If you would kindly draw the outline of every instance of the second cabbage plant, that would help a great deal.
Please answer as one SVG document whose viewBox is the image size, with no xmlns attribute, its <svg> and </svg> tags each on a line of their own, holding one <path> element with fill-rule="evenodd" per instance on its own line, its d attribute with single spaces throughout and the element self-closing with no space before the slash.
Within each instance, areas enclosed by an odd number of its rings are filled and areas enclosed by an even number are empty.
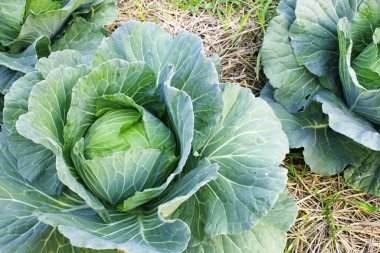
<svg viewBox="0 0 380 253">
<path fill-rule="evenodd" d="M 303 154 L 306 162 L 314 172 L 324 175 L 333 175 L 343 171 L 346 182 L 354 188 L 380 196 L 380 0 L 282 0 L 277 8 L 278 16 L 271 21 L 266 34 L 262 50 L 264 70 L 270 82 L 262 93 L 262 97 L 269 101 L 282 122 L 292 148 L 304 148 Z"/>
<path fill-rule="evenodd" d="M 17 79 L 29 72 L 32 72 L 39 58 L 48 56 L 52 52 L 62 50 L 68 48 L 88 48 L 89 50 L 83 50 L 84 55 L 88 55 L 91 51 L 92 43 L 98 44 L 108 32 L 102 27 L 111 24 L 115 20 L 117 13 L 114 0 L 0 0 L 0 110 L 0 115 L 2 115 L 3 105 L 3 96 L 8 93 L 11 86 Z M 0 122 L 2 122 L 2 117 L 0 117 Z"/>
</svg>

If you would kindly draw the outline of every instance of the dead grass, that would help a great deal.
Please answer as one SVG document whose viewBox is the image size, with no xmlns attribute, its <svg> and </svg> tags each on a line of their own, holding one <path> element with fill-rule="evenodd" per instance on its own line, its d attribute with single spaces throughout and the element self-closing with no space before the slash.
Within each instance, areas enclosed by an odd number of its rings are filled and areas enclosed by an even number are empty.
<svg viewBox="0 0 380 253">
<path fill-rule="evenodd" d="M 293 153 L 285 161 L 285 165 L 289 170 L 289 180 L 288 187 L 300 210 L 296 223 L 289 232 L 289 238 L 286 252 L 305 253 L 380 253 L 380 211 L 373 211 L 370 207 L 380 207 L 380 199 L 349 189 L 345 184 L 341 176 L 329 177 L 321 177 L 310 172 L 303 162 L 302 157 L 299 153 Z M 190 11 L 181 9 L 166 1 L 170 0 L 127 0 L 119 3 L 119 9 L 121 13 L 117 21 L 110 29 L 112 29 L 129 20 L 151 21 L 157 23 L 172 34 L 176 34 L 181 28 L 198 35 L 203 39 L 205 51 L 207 55 L 217 54 L 221 57 L 223 69 L 223 81 L 236 83 L 252 89 L 254 93 L 258 93 L 266 81 L 260 69 L 256 74 L 256 64 L 263 33 L 262 24 L 255 12 L 259 9 L 252 9 L 252 5 L 243 8 L 236 12 L 232 13 L 227 22 L 222 20 L 215 15 L 201 10 L 198 15 L 194 15 Z M 252 13 L 242 27 L 242 16 Z M 251 0 L 253 6 L 256 0 Z M 368 206 L 361 204 L 366 202 Z"/>
<path fill-rule="evenodd" d="M 299 215 L 295 224 L 289 232 L 288 246 L 286 252 L 309 253 L 329 252 L 334 253 L 376 253 L 380 252 L 380 212 L 376 211 L 376 207 L 380 207 L 380 198 L 372 197 L 367 194 L 358 192 L 346 186 L 343 179 L 340 175 L 332 177 L 323 177 L 310 172 L 309 168 L 305 166 L 301 155 L 297 153 L 289 154 L 285 161 L 285 165 L 289 170 L 289 179 L 288 188 L 297 203 L 299 210 Z"/>
</svg>

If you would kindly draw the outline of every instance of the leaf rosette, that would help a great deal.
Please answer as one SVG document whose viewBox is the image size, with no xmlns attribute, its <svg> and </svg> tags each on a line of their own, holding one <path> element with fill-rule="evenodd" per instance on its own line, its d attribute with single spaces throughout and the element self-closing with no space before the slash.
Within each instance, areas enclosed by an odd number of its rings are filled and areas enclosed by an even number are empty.
<svg viewBox="0 0 380 253">
<path fill-rule="evenodd" d="M 281 121 L 289 139 L 291 148 L 304 148 L 305 161 L 314 172 L 324 175 L 333 175 L 343 171 L 347 183 L 356 189 L 380 196 L 380 73 L 380 2 L 376 0 L 282 0 L 277 8 L 278 16 L 271 21 L 266 34 L 262 49 L 264 70 L 271 84 L 264 89 L 262 97 L 270 103 Z"/>
<path fill-rule="evenodd" d="M 1 200 L 6 206 L 0 213 L 8 225 L 0 227 L 0 248 L 4 251 L 20 252 L 37 247 L 42 248 L 41 252 L 62 251 L 79 252 L 83 251 L 172 252 L 282 252 L 286 239 L 286 232 L 294 221 L 297 210 L 288 193 L 284 192 L 286 181 L 286 170 L 278 166 L 288 150 L 286 135 L 281 131 L 281 124 L 270 107 L 264 100 L 257 98 L 248 90 L 232 84 L 220 84 L 215 59 L 206 57 L 203 51 L 201 39 L 183 30 L 173 37 L 154 24 L 131 21 L 117 29 L 112 35 L 96 45 L 91 61 L 78 49 L 66 49 L 52 53 L 49 57 L 40 59 L 34 70 L 15 82 L 5 97 L 4 124 L 6 129 L 3 133 L 0 160 Z M 22 220 L 25 224 L 22 230 L 17 227 Z"/>
</svg>

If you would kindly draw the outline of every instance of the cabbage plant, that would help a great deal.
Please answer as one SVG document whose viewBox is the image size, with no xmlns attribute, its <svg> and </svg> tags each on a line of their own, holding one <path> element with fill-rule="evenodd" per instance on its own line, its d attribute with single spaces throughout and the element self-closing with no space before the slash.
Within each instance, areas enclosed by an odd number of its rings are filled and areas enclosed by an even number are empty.
<svg viewBox="0 0 380 253">
<path fill-rule="evenodd" d="M 47 58 L 40 58 L 35 70 L 18 79 L 5 97 L 4 121 L 5 129 L 1 134 L 0 155 L 0 200 L 3 206 L 0 210 L 0 251 L 5 252 L 116 252 L 122 250 L 129 253 L 154 252 L 282 252 L 286 242 L 286 232 L 294 221 L 298 210 L 285 188 L 287 178 L 285 169 L 279 166 L 288 150 L 287 138 L 281 128 L 281 124 L 268 104 L 260 98 L 255 98 L 251 91 L 232 84 L 220 84 L 217 57 L 206 58 L 199 37 L 182 30 L 174 38 L 157 25 L 132 21 L 122 26 L 99 44 L 87 44 L 85 50 L 95 51 L 92 57 L 84 57 L 79 50 L 67 49 L 54 52 Z"/>
<path fill-rule="evenodd" d="M 357 189 L 380 196 L 380 47 L 380 2 L 376 0 L 318 0 L 314 1 L 304 0 L 282 0 L 277 8 L 278 16 L 271 21 L 267 31 L 262 49 L 264 70 L 271 84 L 264 89 L 262 97 L 268 100 L 281 120 L 292 148 L 304 148 L 303 154 L 306 162 L 314 172 L 324 175 L 333 175 L 343 171 L 347 183 Z"/>
<path fill-rule="evenodd" d="M 60 45 L 54 45 L 54 42 L 67 32 L 68 26 L 72 23 L 74 18 L 76 18 L 76 24 L 80 22 L 82 27 L 88 21 L 86 29 L 81 29 L 80 37 L 84 38 L 86 33 L 91 33 L 107 24 L 111 24 L 116 17 L 117 11 L 113 0 L 0 0 L 0 94 L 6 94 L 12 83 L 24 74 L 34 70 L 34 66 L 37 62 L 39 57 L 48 56 L 51 50 L 54 51 L 59 50 Z M 80 40 L 74 34 L 71 39 Z M 78 25 L 73 29 L 78 29 Z"/>
</svg>

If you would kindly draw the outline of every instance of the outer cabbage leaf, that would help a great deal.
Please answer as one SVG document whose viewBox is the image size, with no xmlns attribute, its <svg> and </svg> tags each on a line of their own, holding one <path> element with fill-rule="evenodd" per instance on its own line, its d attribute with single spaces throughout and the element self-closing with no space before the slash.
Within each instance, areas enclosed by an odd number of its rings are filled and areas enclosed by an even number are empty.
<svg viewBox="0 0 380 253">
<path fill-rule="evenodd" d="M 320 88 L 319 80 L 316 76 L 309 72 L 307 68 L 299 65 L 293 52 L 288 35 L 288 31 L 291 24 L 291 20 L 288 20 L 285 15 L 281 15 L 274 18 L 267 29 L 262 48 L 264 70 L 266 75 L 269 79 L 272 86 L 276 88 L 275 95 L 276 100 L 282 104 L 291 112 L 297 112 L 303 109 L 309 102 L 312 97 Z"/>
<path fill-rule="evenodd" d="M 285 136 L 282 132 L 280 123 L 266 103 L 259 98 L 255 98 L 251 92 L 236 85 L 227 84 L 223 92 L 225 103 L 221 120 L 213 130 L 205 145 L 199 154 L 200 158 L 205 158 L 219 165 L 218 178 L 208 184 L 182 205 L 174 215 L 188 223 L 192 231 L 198 231 L 193 236 L 190 246 L 198 244 L 206 236 L 213 237 L 223 234 L 237 234 L 250 229 L 268 212 L 278 198 L 278 194 L 284 189 L 286 180 L 286 171 L 278 166 L 287 151 L 287 141 Z M 266 156 L 269 152 L 272 156 Z"/>
<path fill-rule="evenodd" d="M 136 211 L 128 213 L 111 213 L 111 222 L 105 223 L 97 216 L 92 213 L 88 212 L 75 213 L 51 212 L 39 215 L 39 219 L 43 222 L 54 226 L 58 226 L 58 230 L 66 237 L 70 240 L 71 245 L 94 249 L 117 249 L 132 253 L 136 252 L 180 252 L 185 249 L 189 235 L 188 227 L 183 222 L 179 221 L 165 222 L 157 216 L 157 210 L 154 210 L 149 213 L 145 213 L 141 211 Z"/>
<path fill-rule="evenodd" d="M 283 129 L 288 136 L 289 142 L 291 148 L 304 148 L 303 154 L 306 162 L 310 167 L 312 171 L 322 175 L 333 175 L 343 171 L 346 166 L 350 164 L 358 164 L 368 154 L 368 149 L 355 142 L 349 138 L 336 132 L 330 128 L 327 118 L 323 113 L 320 104 L 314 103 L 310 104 L 304 111 L 296 114 L 291 114 L 280 104 L 276 102 L 273 97 L 273 91 L 268 85 L 261 91 L 261 97 L 265 99 L 273 108 L 277 116 L 281 121 Z"/>
<path fill-rule="evenodd" d="M 294 22 L 295 18 L 296 20 L 295 11 L 297 0 L 283 0 L 279 2 L 277 9 L 277 13 L 280 15 L 284 15 L 286 19 L 289 22 Z"/>
<path fill-rule="evenodd" d="M 98 3 L 96 5 L 91 7 L 91 9 L 87 15 L 84 15 L 85 19 L 89 22 L 100 26 L 108 25 L 112 24 L 115 20 L 118 14 L 118 12 L 116 8 L 115 7 L 115 1 L 113 0 L 99 0 L 94 3 Z"/>
<path fill-rule="evenodd" d="M 28 112 L 20 116 L 16 124 L 17 131 L 25 137 L 35 142 L 44 146 L 48 149 L 57 153 L 57 147 L 63 147 L 64 143 L 63 129 L 67 120 L 66 118 L 66 114 L 70 107 L 72 89 L 77 83 L 79 78 L 86 74 L 89 71 L 86 66 L 82 65 L 76 68 L 66 67 L 62 67 L 52 70 L 45 79 L 33 86 L 28 101 Z M 41 94 L 45 98 L 41 101 Z M 56 98 L 55 100 L 51 100 L 51 98 Z M 53 118 L 50 114 L 54 114 Z"/>
<path fill-rule="evenodd" d="M 42 238 L 38 241 L 30 248 L 28 252 L 33 253 L 33 252 L 50 253 L 54 252 L 55 253 L 118 253 L 118 250 L 96 250 L 92 249 L 82 248 L 75 247 L 71 245 L 69 240 L 60 233 L 57 228 L 50 227 L 45 233 Z"/>
<path fill-rule="evenodd" d="M 330 71 L 335 71 L 338 64 L 339 56 L 339 52 L 337 36 L 337 23 L 340 18 L 345 17 L 352 19 L 357 9 L 357 4 L 358 0 L 317 0 L 313 1 L 305 0 L 298 0 L 295 8 L 296 19 L 289 31 L 292 47 L 299 63 L 304 66 L 312 73 L 318 76 L 326 75 Z"/>
<path fill-rule="evenodd" d="M 0 45 L 7 41 L 11 41 L 16 38 L 18 34 L 22 24 L 26 7 L 26 0 L 14 0 L 16 1 L 0 0 L 0 18 L 2 21 L 0 24 Z"/>
<path fill-rule="evenodd" d="M 358 190 L 367 192 L 376 196 L 380 196 L 380 152 L 376 151 L 370 153 L 360 164 L 356 165 L 350 166 L 345 170 L 344 177 L 347 184 L 354 188 Z"/>
<path fill-rule="evenodd" d="M 21 115 L 28 112 L 28 100 L 33 86 L 47 77 L 51 70 L 61 67 L 74 67 L 83 63 L 83 55 L 76 51 L 65 50 L 58 52 L 54 52 L 47 58 L 42 58 L 37 65 L 37 69 L 41 72 L 30 72 L 15 82 L 10 91 L 5 98 L 4 121 L 5 126 L 10 134 L 10 140 L 9 147 L 11 152 L 17 159 L 17 166 L 19 171 L 22 176 L 36 187 L 50 194 L 55 194 L 60 193 L 62 189 L 62 185 L 57 176 L 55 164 L 55 157 L 53 153 L 41 145 L 37 145 L 33 142 L 19 135 L 15 128 L 16 122 Z"/>
<path fill-rule="evenodd" d="M 37 83 L 42 80 L 42 76 L 36 72 L 30 72 L 15 82 L 10 91 L 5 98 L 4 123 L 10 136 L 9 148 L 11 152 L 17 159 L 17 167 L 21 175 L 33 185 L 38 188 L 49 194 L 57 194 L 61 192 L 62 186 L 56 174 L 54 157 L 51 151 L 47 150 L 42 145 L 37 145 L 31 141 L 19 135 L 15 128 L 15 125 L 18 117 L 28 111 L 28 100 L 32 87 Z"/>
<path fill-rule="evenodd" d="M 95 53 L 97 48 L 105 37 L 104 33 L 101 28 L 93 23 L 89 22 L 82 18 L 78 16 L 74 21 L 63 36 L 54 43 L 51 48 L 53 52 L 57 51 L 61 51 L 66 49 L 75 50 L 81 53 L 83 58 L 82 61 L 90 64 Z M 66 56 L 65 59 L 69 59 Z"/>
<path fill-rule="evenodd" d="M 58 1 L 50 0 L 29 0 L 27 1 L 26 2 L 26 8 L 25 13 L 30 13 L 39 14 L 47 11 L 60 9 L 62 3 Z"/>
<path fill-rule="evenodd" d="M 56 195 L 61 193 L 63 189 L 63 185 L 57 176 L 55 162 L 55 157 L 53 153 L 45 148 L 41 145 L 37 145 L 31 141 L 17 134 L 10 134 L 9 139 L 9 149 L 13 155 L 17 158 L 17 165 L 20 175 L 30 183 L 30 184 L 48 194 Z"/>
<path fill-rule="evenodd" d="M 278 252 L 282 252 L 286 244 L 287 235 L 286 232 L 295 221 L 297 214 L 297 208 L 289 193 L 286 191 L 281 193 L 277 201 L 273 207 L 264 218 L 250 230 L 240 234 L 234 235 L 221 235 L 214 238 L 204 240 L 201 244 L 189 248 L 184 252 L 189 253 L 255 253 Z"/>
<path fill-rule="evenodd" d="M 342 82 L 342 87 L 345 99 L 348 106 L 350 107 L 354 106 L 354 104 L 360 93 L 365 91 L 366 89 L 358 82 L 356 74 L 354 70 L 351 66 L 351 57 L 352 49 L 353 43 L 352 45 L 352 40 L 347 37 L 348 25 L 348 19 L 342 18 L 339 23 L 338 30 L 339 41 L 340 57 L 339 71 Z"/>
<path fill-rule="evenodd" d="M 364 87 L 369 90 L 380 88 L 380 31 L 380 27 L 375 30 L 373 37 L 373 42 L 368 45 L 352 62 L 352 68 L 354 69 L 358 79 L 358 82 Z"/>
<path fill-rule="evenodd" d="M 23 75 L 23 73 L 21 72 L 12 70 L 4 66 L 0 66 L 0 93 L 2 94 L 6 94 L 9 90 L 9 89 L 13 82 Z"/>
<path fill-rule="evenodd" d="M 48 50 L 46 49 L 50 43 L 49 39 L 46 37 L 40 37 L 24 51 L 20 53 L 16 54 L 12 54 L 3 52 L 0 52 L 0 92 L 5 95 L 9 90 L 10 86 L 21 76 L 25 73 L 30 72 L 34 70 L 34 66 L 37 62 L 39 57 L 48 55 Z"/>
<path fill-rule="evenodd" d="M 79 65 L 86 64 L 88 63 L 81 53 L 75 50 L 65 49 L 65 50 L 53 52 L 50 54 L 48 58 L 41 58 L 36 65 L 35 68 L 38 72 L 40 74 L 45 78 L 46 78 L 51 71 L 57 68 L 62 67 L 75 67 Z"/>
<path fill-rule="evenodd" d="M 380 133 L 368 122 L 359 117 L 354 113 L 350 110 L 347 107 L 341 100 L 332 93 L 327 91 L 320 91 L 316 97 L 316 101 L 322 103 L 322 108 L 323 112 L 329 116 L 329 127 L 338 133 L 340 133 L 352 139 L 356 142 L 361 144 L 373 150 L 380 150 Z"/>
<path fill-rule="evenodd" d="M 16 130 L 15 125 L 20 115 L 25 114 L 28 110 L 28 99 L 31 91 L 34 85 L 43 79 L 41 74 L 37 72 L 30 72 L 16 81 L 10 90 L 10 91 L 5 97 L 4 121 L 4 124 L 8 131 L 15 134 Z"/>
<path fill-rule="evenodd" d="M 366 118 L 370 121 L 376 125 L 380 125 L 380 89 L 376 89 L 378 90 L 374 90 L 363 92 L 358 96 L 356 105 L 355 106 L 353 110 L 358 114 Z"/>
<path fill-rule="evenodd" d="M 48 47 L 50 40 L 46 37 L 42 36 L 37 38 L 35 42 L 22 52 L 18 54 L 13 54 L 0 52 L 0 63 L 4 66 L 10 69 L 24 73 L 30 72 L 34 70 L 34 66 L 38 60 L 38 56 L 44 56 L 48 53 L 42 49 Z"/>
</svg>

